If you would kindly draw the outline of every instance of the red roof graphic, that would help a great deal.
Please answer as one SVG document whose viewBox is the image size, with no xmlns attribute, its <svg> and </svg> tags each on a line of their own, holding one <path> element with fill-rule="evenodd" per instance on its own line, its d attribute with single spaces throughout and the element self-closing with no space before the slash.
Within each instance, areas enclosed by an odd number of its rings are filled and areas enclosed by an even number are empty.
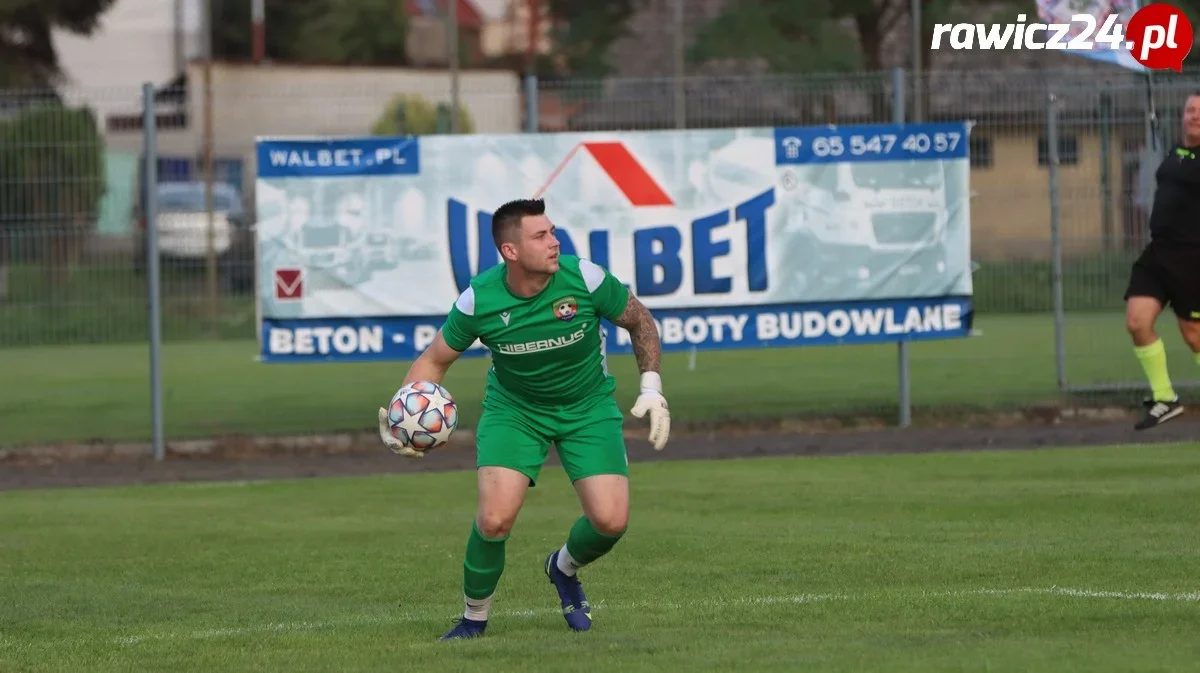
<svg viewBox="0 0 1200 673">
<path fill-rule="evenodd" d="M 583 142 L 573 148 L 556 168 L 546 182 L 538 191 L 535 198 L 544 193 L 581 148 L 589 153 L 614 184 L 625 196 L 634 207 L 657 206 L 670 206 L 675 204 L 673 200 L 622 142 L 618 141 Z"/>
</svg>

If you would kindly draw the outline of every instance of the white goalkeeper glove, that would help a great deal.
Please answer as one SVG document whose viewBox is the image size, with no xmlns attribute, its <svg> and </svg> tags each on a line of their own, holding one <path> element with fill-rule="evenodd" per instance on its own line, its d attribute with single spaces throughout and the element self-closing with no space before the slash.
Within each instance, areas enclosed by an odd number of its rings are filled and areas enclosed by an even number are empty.
<svg viewBox="0 0 1200 673">
<path fill-rule="evenodd" d="M 670 427 L 670 416 L 667 402 L 662 393 L 662 384 L 660 375 L 656 372 L 644 372 L 641 377 L 641 391 L 631 411 L 632 415 L 637 418 L 643 418 L 649 412 L 650 420 L 649 440 L 656 450 L 661 451 L 666 445 L 669 437 Z"/>
<path fill-rule="evenodd" d="M 378 411 L 379 435 L 384 444 L 393 452 L 411 458 L 423 458 L 425 453 L 405 445 L 391 434 L 388 412 L 385 408 L 380 408 Z"/>
</svg>

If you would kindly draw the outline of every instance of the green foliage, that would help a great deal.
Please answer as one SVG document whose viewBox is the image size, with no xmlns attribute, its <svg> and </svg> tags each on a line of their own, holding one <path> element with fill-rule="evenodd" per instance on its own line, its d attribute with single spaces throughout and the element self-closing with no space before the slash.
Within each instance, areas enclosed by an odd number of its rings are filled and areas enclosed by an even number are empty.
<svg viewBox="0 0 1200 673">
<path fill-rule="evenodd" d="M 407 19 L 403 3 L 395 0 L 265 0 L 265 12 L 268 18 L 266 34 L 266 54 L 268 58 L 291 62 L 348 65 L 398 66 L 406 64 Z M 246 61 L 252 54 L 251 2 L 243 0 L 213 0 L 214 26 L 213 47 L 216 58 Z"/>
<path fill-rule="evenodd" d="M 446 104 L 433 105 L 425 98 L 417 94 L 400 94 L 393 97 L 387 104 L 384 111 L 377 119 L 370 129 L 370 134 L 378 136 L 403 135 L 428 135 L 448 133 L 450 128 L 450 106 Z M 475 132 L 473 121 L 467 109 L 461 105 L 458 109 L 457 122 L 457 132 L 467 134 Z"/>
<path fill-rule="evenodd" d="M 763 59 L 774 72 L 839 72 L 880 68 L 885 64 L 883 44 L 898 36 L 905 45 L 910 41 L 906 24 L 898 20 L 910 13 L 912 3 L 908 0 L 762 0 L 758 2 L 734 3 L 723 13 L 702 26 L 689 50 L 688 59 L 694 63 L 725 59 Z M 928 35 L 935 23 L 969 21 L 1013 21 L 1017 11 L 1032 12 L 1021 0 L 921 0 L 922 22 Z M 905 30 L 905 35 L 893 36 L 895 30 Z"/>
<path fill-rule="evenodd" d="M 308 18 L 325 0 L 265 0 L 264 6 L 267 23 L 265 34 L 267 58 L 290 60 L 294 53 L 306 47 L 300 40 L 300 34 Z M 211 0 L 213 24 L 212 46 L 214 57 L 220 60 L 239 61 L 251 58 L 253 41 L 251 3 L 241 0 Z"/>
<path fill-rule="evenodd" d="M 613 43 L 626 34 L 628 22 L 636 9 L 635 0 L 548 0 L 548 10 L 556 25 L 551 35 L 557 59 L 561 60 L 568 74 L 581 77 L 601 77 L 614 73 L 615 69 L 608 57 L 609 50 Z"/>
<path fill-rule="evenodd" d="M 0 216 L 0 225 L 27 229 L 64 226 L 82 221 L 92 224 L 106 188 L 103 143 L 93 114 L 87 109 L 70 109 L 54 104 L 31 108 L 10 120 L 0 122 Z"/>
<path fill-rule="evenodd" d="M 402 0 L 264 0 L 267 18 L 266 51 L 268 58 L 291 62 L 367 65 L 405 65 L 407 61 L 405 46 L 408 24 Z M 612 43 L 626 34 L 627 24 L 642 0 L 547 0 L 542 6 L 553 22 L 552 39 L 555 52 L 548 58 L 539 57 L 537 71 L 541 74 L 567 74 L 584 77 L 600 77 L 616 71 L 608 56 Z M 247 0 L 212 0 L 214 19 L 213 49 L 217 59 L 246 60 L 251 54 L 252 36 L 250 4 Z M 465 42 L 460 41 L 460 63 L 470 66 L 471 54 Z"/>
<path fill-rule="evenodd" d="M 688 51 L 688 60 L 694 63 L 725 59 L 764 59 L 773 71 L 782 72 L 827 71 L 847 71 L 861 68 L 862 57 L 855 35 L 837 23 L 843 16 L 844 7 L 816 0 L 766 0 L 756 3 L 736 3 L 723 13 L 702 26 Z"/>
<path fill-rule="evenodd" d="M 318 14 L 305 23 L 300 31 L 300 43 L 304 45 L 310 59 L 319 62 L 344 62 L 369 65 L 403 65 L 406 61 L 407 18 L 404 11 L 404 4 L 390 0 L 328 0 L 329 10 Z"/>
</svg>

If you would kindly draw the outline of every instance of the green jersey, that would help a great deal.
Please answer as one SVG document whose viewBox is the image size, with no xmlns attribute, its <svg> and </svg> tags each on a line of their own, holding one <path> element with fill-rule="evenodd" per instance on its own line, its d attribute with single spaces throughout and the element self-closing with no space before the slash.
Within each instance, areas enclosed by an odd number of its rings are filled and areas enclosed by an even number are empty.
<svg viewBox="0 0 1200 673">
<path fill-rule="evenodd" d="M 477 339 L 491 351 L 493 364 L 488 376 L 489 384 L 497 384 L 512 396 L 539 405 L 566 405 L 603 392 L 611 393 L 616 385 L 607 370 L 604 340 L 599 319 L 616 320 L 625 309 L 630 294 L 623 284 L 602 267 L 575 256 L 559 255 L 560 268 L 541 292 L 528 298 L 514 295 L 507 286 L 505 264 L 499 264 L 475 276 L 451 309 L 442 328 L 443 338 L 452 349 L 465 352 Z"/>
</svg>

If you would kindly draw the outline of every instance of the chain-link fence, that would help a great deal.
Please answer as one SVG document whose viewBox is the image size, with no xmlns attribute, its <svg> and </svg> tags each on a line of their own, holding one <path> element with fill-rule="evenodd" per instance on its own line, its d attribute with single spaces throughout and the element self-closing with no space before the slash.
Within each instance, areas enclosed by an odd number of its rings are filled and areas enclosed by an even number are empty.
<svg viewBox="0 0 1200 673">
<path fill-rule="evenodd" d="M 166 417 L 169 437 L 249 432 L 310 432 L 361 429 L 403 374 L 405 364 L 286 366 L 256 364 L 256 305 L 254 295 L 254 141 L 261 136 L 346 136 L 407 131 L 501 133 L 892 122 L 894 73 L 629 79 L 530 83 L 510 73 L 464 73 L 454 89 L 445 73 L 192 66 L 186 83 L 157 91 L 154 186 L 160 252 Z M 972 339 L 912 345 L 912 401 L 918 413 L 1060 402 L 1064 393 L 1056 377 L 1056 335 L 1069 384 L 1140 382 L 1141 374 L 1122 329 L 1122 293 L 1133 258 L 1144 244 L 1154 161 L 1146 147 L 1148 84 L 1142 75 L 1093 70 L 934 72 L 902 79 L 907 120 L 973 120 L 970 144 L 972 249 L 977 330 Z M 146 226 L 141 90 L 0 93 L 0 380 L 0 444 L 90 438 L 148 437 Z M 896 347 L 866 347 L 727 352 L 667 358 L 667 376 L 682 423 L 751 413 L 729 408 L 712 384 L 739 378 L 758 391 L 755 414 L 777 417 L 895 412 Z M 1200 89 L 1200 75 L 1154 75 L 1154 107 L 1165 142 L 1175 142 L 1185 95 Z M 1062 252 L 1062 310 L 1056 331 L 1051 234 L 1054 213 Z M 80 430 L 77 410 L 60 418 L 51 414 L 67 391 L 90 402 L 96 415 Z M 451 384 L 462 390 L 468 424 L 480 366 L 463 362 Z M 1179 379 L 1193 379 L 1192 360 L 1169 332 Z M 1055 100 L 1057 152 L 1051 152 L 1048 103 Z M 355 203 L 331 204 L 332 216 L 354 217 Z M 616 363 L 617 374 L 630 381 L 633 363 Z M 1053 203 L 1049 163 L 1057 155 Z M 1100 392 L 1086 392 L 1082 401 L 1101 402 Z"/>
</svg>

